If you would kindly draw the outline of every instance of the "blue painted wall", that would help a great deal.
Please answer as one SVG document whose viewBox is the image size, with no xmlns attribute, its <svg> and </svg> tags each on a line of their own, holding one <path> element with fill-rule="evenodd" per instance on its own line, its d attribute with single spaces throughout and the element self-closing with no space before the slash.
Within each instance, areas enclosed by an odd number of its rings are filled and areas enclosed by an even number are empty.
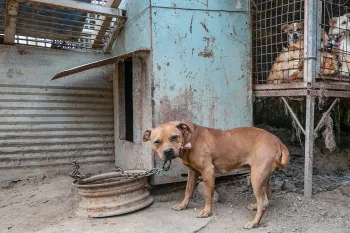
<svg viewBox="0 0 350 233">
<path fill-rule="evenodd" d="M 132 52 L 143 49 L 151 49 L 151 37 L 150 14 L 150 0 L 123 0 L 120 5 L 119 8 L 127 11 L 127 22 L 122 31 L 120 36 L 116 39 L 115 45 L 112 50 L 112 54 L 115 55 L 127 53 Z"/>
<path fill-rule="evenodd" d="M 146 94 L 142 104 L 152 109 L 152 115 L 142 114 L 142 122 L 145 122 L 144 128 L 148 128 L 149 118 L 153 127 L 168 121 L 179 120 L 191 121 L 204 126 L 226 129 L 235 127 L 252 125 L 252 112 L 250 74 L 250 34 L 248 22 L 249 17 L 247 0 L 160 0 L 138 1 L 124 0 L 122 4 L 138 4 L 133 8 L 129 7 L 125 8 L 128 12 L 128 21 L 132 19 L 131 26 L 123 30 L 122 34 L 114 49 L 114 55 L 149 47 L 151 52 L 147 60 L 148 66 L 148 85 L 150 85 L 151 97 L 146 89 Z M 186 173 L 187 169 L 176 160 L 169 172 L 153 177 L 153 183 L 158 184 L 183 180 L 182 173 Z M 128 150 L 144 154 L 150 154 L 150 148 L 148 144 L 135 143 L 127 146 Z M 121 164 L 126 155 L 124 148 L 127 144 L 123 143 L 119 158 L 116 147 L 116 156 Z M 154 164 L 158 167 L 163 164 L 158 158 L 154 158 Z M 133 18 L 140 13 L 141 17 Z M 130 169 L 129 164 L 124 165 Z M 138 14 L 134 8 L 138 9 Z M 145 168 L 150 168 L 148 164 Z"/>
<path fill-rule="evenodd" d="M 155 125 L 172 120 L 189 120 L 202 125 L 226 129 L 246 125 L 251 125 L 252 122 L 250 92 L 249 88 L 250 38 L 248 31 L 248 15 L 246 11 L 242 12 L 209 11 L 197 10 L 191 10 L 175 8 L 159 8 L 160 5 L 166 6 L 176 1 L 152 0 L 152 37 L 154 92 L 155 103 L 154 108 L 155 112 L 154 121 Z M 194 1 L 177 1 L 184 5 L 180 7 L 188 7 L 193 2 L 194 7 L 204 6 Z M 234 7 L 222 1 L 224 9 L 231 9 Z M 214 1 L 208 1 L 208 7 Z M 215 4 L 215 8 L 220 7 Z"/>
</svg>

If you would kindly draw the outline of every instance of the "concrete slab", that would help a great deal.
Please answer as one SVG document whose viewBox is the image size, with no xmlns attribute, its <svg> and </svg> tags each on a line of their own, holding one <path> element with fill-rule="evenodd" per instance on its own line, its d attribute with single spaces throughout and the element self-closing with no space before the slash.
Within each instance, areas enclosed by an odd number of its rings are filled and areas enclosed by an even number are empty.
<svg viewBox="0 0 350 233">
<path fill-rule="evenodd" d="M 189 209 L 184 211 L 178 212 L 171 210 L 171 205 L 177 203 L 155 203 L 151 206 L 143 210 L 125 215 L 107 218 L 94 219 L 76 218 L 62 222 L 36 232 L 41 233 L 62 233 L 66 232 L 73 233 L 105 233 L 109 232 L 128 233 L 168 232 L 168 231 L 180 233 L 184 233 L 195 232 L 204 227 L 210 222 L 213 217 L 202 219 L 196 218 L 196 213 L 195 209 Z"/>
</svg>

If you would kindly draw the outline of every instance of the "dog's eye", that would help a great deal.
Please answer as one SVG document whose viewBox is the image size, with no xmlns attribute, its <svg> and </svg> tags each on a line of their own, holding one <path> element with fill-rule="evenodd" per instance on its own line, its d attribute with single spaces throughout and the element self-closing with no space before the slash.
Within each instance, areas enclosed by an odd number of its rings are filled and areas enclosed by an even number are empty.
<svg viewBox="0 0 350 233">
<path fill-rule="evenodd" d="M 342 25 L 345 25 L 346 23 L 346 21 L 344 21 L 343 20 Z"/>
<path fill-rule="evenodd" d="M 153 142 L 155 143 L 154 144 L 157 146 L 159 146 L 161 142 L 159 141 L 161 140 L 157 140 Z"/>
<path fill-rule="evenodd" d="M 178 140 L 178 136 L 176 135 L 174 136 L 173 137 L 172 135 L 171 140 L 174 141 Z"/>
</svg>

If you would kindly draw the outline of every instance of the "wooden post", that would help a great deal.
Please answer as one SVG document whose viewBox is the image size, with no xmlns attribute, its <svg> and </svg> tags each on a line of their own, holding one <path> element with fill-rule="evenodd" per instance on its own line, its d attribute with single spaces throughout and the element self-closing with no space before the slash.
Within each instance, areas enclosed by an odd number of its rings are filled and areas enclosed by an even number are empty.
<svg viewBox="0 0 350 233">
<path fill-rule="evenodd" d="M 125 12 L 124 10 L 107 7 L 105 7 L 98 5 L 71 0 L 58 0 L 60 1 L 54 0 L 19 0 L 22 2 L 27 2 L 38 5 L 52 7 L 66 10 L 70 10 L 82 12 L 95 14 L 99 15 L 100 14 L 106 16 L 114 17 L 119 18 L 124 18 Z"/>
<path fill-rule="evenodd" d="M 16 26 L 18 11 L 18 0 L 7 0 L 6 11 L 5 16 L 6 14 L 5 19 L 4 40 L 4 43 L 7 44 L 15 44 Z"/>
</svg>

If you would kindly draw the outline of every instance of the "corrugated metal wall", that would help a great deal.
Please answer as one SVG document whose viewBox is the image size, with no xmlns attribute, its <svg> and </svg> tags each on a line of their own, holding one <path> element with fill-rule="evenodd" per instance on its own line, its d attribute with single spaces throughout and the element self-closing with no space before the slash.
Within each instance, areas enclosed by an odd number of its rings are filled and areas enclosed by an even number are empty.
<svg viewBox="0 0 350 233">
<path fill-rule="evenodd" d="M 113 134 L 113 94 L 111 89 L 75 88 L 68 88 L 37 86 L 0 85 L 0 154 L 0 169 L 18 167 L 42 166 L 66 164 L 74 159 L 78 159 L 81 162 L 92 162 L 97 163 L 114 161 L 113 154 L 114 145 Z"/>
<path fill-rule="evenodd" d="M 70 165 L 73 160 L 77 159 L 80 164 L 113 164 L 114 160 L 113 94 L 112 83 L 108 80 L 112 74 L 112 69 L 107 67 L 96 69 L 57 81 L 50 82 L 51 77 L 59 71 L 104 58 L 104 56 L 85 53 L 48 50 L 50 49 L 26 48 L 25 53 L 18 53 L 16 46 L 0 46 L 0 53 L 0 180 L 9 174 L 5 173 L 11 169 L 19 170 L 23 169 L 30 170 L 52 167 L 58 168 L 64 165 Z"/>
</svg>

